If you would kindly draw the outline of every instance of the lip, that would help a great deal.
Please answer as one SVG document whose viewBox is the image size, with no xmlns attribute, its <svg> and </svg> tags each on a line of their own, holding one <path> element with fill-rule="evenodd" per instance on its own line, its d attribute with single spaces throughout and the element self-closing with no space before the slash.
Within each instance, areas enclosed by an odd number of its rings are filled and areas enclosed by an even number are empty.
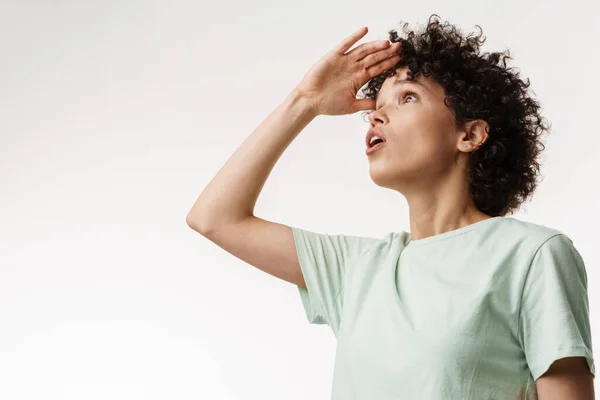
<svg viewBox="0 0 600 400">
<path fill-rule="evenodd" d="M 385 145 L 386 141 L 379 143 L 375 145 L 372 147 L 366 149 L 366 155 L 369 155 L 376 151 Z"/>
<path fill-rule="evenodd" d="M 373 149 L 373 151 L 381 145 L 385 143 L 386 143 L 386 139 L 382 132 L 376 128 L 371 128 L 367 133 L 365 140 L 366 146 L 366 154 L 370 154 L 372 149 Z M 373 136 L 377 136 L 381 138 L 383 142 L 376 145 L 371 148 L 370 143 L 371 139 Z"/>
</svg>

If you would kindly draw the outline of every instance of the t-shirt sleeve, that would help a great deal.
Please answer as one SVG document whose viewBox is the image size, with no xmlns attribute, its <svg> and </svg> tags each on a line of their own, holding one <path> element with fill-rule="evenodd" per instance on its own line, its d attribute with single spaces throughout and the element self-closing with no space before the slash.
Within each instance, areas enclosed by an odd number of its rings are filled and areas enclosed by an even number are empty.
<svg viewBox="0 0 600 400">
<path fill-rule="evenodd" d="M 591 372 L 595 377 L 595 368 L 592 351 L 592 344 L 589 314 L 589 304 L 587 286 L 587 276 L 582 258 L 573 245 L 572 240 L 562 233 L 549 238 L 541 245 L 534 256 L 526 278 L 522 295 L 519 320 L 519 337 L 530 370 L 535 381 L 545 373 L 554 361 L 566 357 L 581 356 L 585 357 Z"/>
<path fill-rule="evenodd" d="M 337 332 L 341 317 L 341 304 L 338 300 L 342 294 L 348 269 L 352 261 L 369 248 L 379 239 L 345 235 L 332 235 L 313 232 L 298 228 L 292 227 L 298 258 L 307 288 L 298 286 L 300 296 L 307 318 L 311 324 L 326 324 L 332 327 L 333 331 Z"/>
</svg>

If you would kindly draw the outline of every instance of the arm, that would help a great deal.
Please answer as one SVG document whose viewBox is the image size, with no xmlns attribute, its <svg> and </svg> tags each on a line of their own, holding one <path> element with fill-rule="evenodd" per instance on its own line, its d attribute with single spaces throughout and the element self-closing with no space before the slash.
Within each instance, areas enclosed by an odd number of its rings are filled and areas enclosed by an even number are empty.
<svg viewBox="0 0 600 400">
<path fill-rule="evenodd" d="M 188 224 L 198 230 L 209 231 L 215 227 L 238 222 L 252 216 L 256 201 L 269 174 L 282 153 L 305 126 L 318 115 L 343 115 L 374 108 L 376 102 L 372 99 L 356 99 L 356 92 L 368 81 L 396 64 L 400 58 L 398 54 L 399 44 L 390 45 L 387 40 L 362 44 L 346 53 L 352 45 L 367 33 L 367 29 L 362 28 L 342 41 L 313 66 L 292 92 L 259 126 L 240 146 L 200 195 L 186 218 Z"/>
<path fill-rule="evenodd" d="M 584 357 L 567 357 L 555 361 L 546 373 L 536 380 L 536 384 L 539 400 L 560 400 L 564 399 L 577 400 L 595 400 L 593 376 L 590 372 L 588 365 Z"/>
<path fill-rule="evenodd" d="M 240 146 L 200 195 L 193 206 L 186 219 L 189 226 L 201 232 L 207 232 L 219 225 L 239 222 L 253 215 L 253 211 L 258 197 L 268 177 L 277 161 L 296 136 L 316 117 L 315 111 L 296 88 L 286 98 L 256 129 Z"/>
<path fill-rule="evenodd" d="M 297 256 L 291 227 L 259 218 L 253 215 L 255 204 L 266 180 L 280 156 L 293 140 L 310 121 L 316 117 L 315 111 L 298 90 L 294 89 L 285 99 L 258 127 L 241 145 L 203 191 L 187 215 L 186 221 L 189 226 L 231 254 L 265 272 L 301 287 L 306 287 Z"/>
<path fill-rule="evenodd" d="M 361 44 L 349 52 L 345 53 L 367 30 L 361 29 L 344 40 L 312 67 L 300 83 L 239 147 L 199 196 L 186 218 L 189 226 L 231 254 L 272 275 L 306 288 L 296 250 L 292 228 L 286 225 L 268 221 L 254 216 L 254 207 L 261 190 L 276 162 L 297 135 L 318 115 L 343 115 L 374 108 L 374 99 L 356 99 L 356 91 L 370 79 L 396 64 L 400 56 L 394 55 L 399 46 L 389 46 L 387 41 Z M 344 239 L 341 235 L 334 238 L 323 238 L 330 248 L 335 248 L 334 244 Z"/>
<path fill-rule="evenodd" d="M 534 379 L 540 400 L 568 399 L 577 400 L 593 400 L 593 375 L 595 371 L 592 349 L 591 327 L 589 317 L 589 305 L 587 275 L 584 261 L 569 237 L 561 233 L 547 238 L 536 251 L 530 264 L 521 296 L 519 332 L 519 337 L 529 368 Z"/>
</svg>

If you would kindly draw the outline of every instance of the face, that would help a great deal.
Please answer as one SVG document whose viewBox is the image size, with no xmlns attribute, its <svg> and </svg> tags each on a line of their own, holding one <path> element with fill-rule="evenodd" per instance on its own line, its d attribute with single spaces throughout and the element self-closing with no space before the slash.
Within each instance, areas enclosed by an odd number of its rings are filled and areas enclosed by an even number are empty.
<svg viewBox="0 0 600 400">
<path fill-rule="evenodd" d="M 449 169 L 455 167 L 459 138 L 452 113 L 444 103 L 444 88 L 430 77 L 424 78 L 421 73 L 412 81 L 404 81 L 407 77 L 408 66 L 397 70 L 396 75 L 388 77 L 381 87 L 376 100 L 376 110 L 368 114 L 371 126 L 381 131 L 386 141 L 378 150 L 368 156 L 371 178 L 379 186 L 400 190 L 408 186 L 432 184 L 448 173 Z"/>
</svg>

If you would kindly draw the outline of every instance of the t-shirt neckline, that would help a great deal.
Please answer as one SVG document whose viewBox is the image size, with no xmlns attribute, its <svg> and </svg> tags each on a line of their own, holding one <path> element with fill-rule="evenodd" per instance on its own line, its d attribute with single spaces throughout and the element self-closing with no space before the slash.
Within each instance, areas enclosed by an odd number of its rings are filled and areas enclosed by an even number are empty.
<svg viewBox="0 0 600 400">
<path fill-rule="evenodd" d="M 412 235 L 408 232 L 409 240 L 407 246 L 418 246 L 435 242 L 446 239 L 450 237 L 465 233 L 474 229 L 495 221 L 507 217 L 499 216 L 494 216 L 496 217 L 487 218 L 465 226 L 449 231 L 439 234 L 420 239 L 412 240 Z"/>
</svg>

